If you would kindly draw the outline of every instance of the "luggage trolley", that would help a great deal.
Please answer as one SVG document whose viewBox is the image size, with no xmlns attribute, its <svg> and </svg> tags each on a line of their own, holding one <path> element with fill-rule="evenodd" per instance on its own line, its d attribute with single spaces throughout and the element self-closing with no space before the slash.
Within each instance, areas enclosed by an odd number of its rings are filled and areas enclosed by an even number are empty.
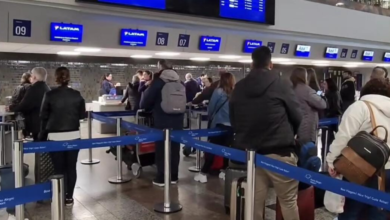
<svg viewBox="0 0 390 220">
<path fill-rule="evenodd" d="M 142 173 L 142 167 L 154 165 L 155 161 L 155 146 L 156 148 L 155 142 L 148 142 L 146 143 L 140 143 L 135 146 L 126 146 L 130 151 L 132 158 L 132 162 L 131 169 L 134 177 L 139 178 Z M 152 113 L 148 112 L 145 112 L 145 110 L 138 110 L 136 114 L 135 121 L 137 124 L 146 126 L 151 127 L 153 126 L 153 122 Z M 131 135 L 136 135 L 139 133 L 136 131 L 129 131 L 128 134 Z"/>
</svg>

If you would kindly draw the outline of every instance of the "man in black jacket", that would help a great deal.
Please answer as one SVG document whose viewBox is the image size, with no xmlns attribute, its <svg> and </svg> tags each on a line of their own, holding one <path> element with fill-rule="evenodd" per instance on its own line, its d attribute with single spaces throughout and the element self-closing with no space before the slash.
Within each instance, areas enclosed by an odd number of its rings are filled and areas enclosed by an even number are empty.
<svg viewBox="0 0 390 220">
<path fill-rule="evenodd" d="M 255 50 L 252 55 L 253 64 L 251 72 L 242 80 L 237 83 L 233 92 L 230 102 L 230 119 L 235 134 L 234 147 L 255 150 L 260 154 L 296 166 L 297 164 L 297 157 L 295 153 L 295 138 L 302 118 L 297 100 L 290 84 L 282 80 L 278 73 L 271 71 L 272 66 L 271 59 L 271 52 L 268 47 L 263 46 Z M 299 220 L 297 201 L 298 181 L 269 171 L 261 168 L 257 168 L 256 173 L 255 214 L 255 219 L 263 220 L 263 209 L 269 186 L 272 183 L 274 187 L 282 209 L 283 216 L 285 220 Z"/>
<path fill-rule="evenodd" d="M 340 93 L 342 101 L 342 112 L 345 112 L 348 107 L 355 102 L 355 79 L 352 75 L 352 72 L 350 71 L 346 71 L 342 73 L 342 75 L 344 80 L 341 86 Z"/>
<path fill-rule="evenodd" d="M 27 91 L 24 97 L 20 103 L 8 106 L 9 111 L 16 112 L 22 112 L 25 118 L 25 124 L 27 130 L 32 132 L 32 134 L 34 141 L 38 141 L 38 135 L 40 131 L 41 127 L 40 125 L 41 121 L 39 116 L 42 102 L 44 96 L 46 92 L 50 90 L 46 83 L 47 71 L 41 67 L 37 67 L 31 70 L 31 81 L 32 85 L 30 87 Z"/>
</svg>

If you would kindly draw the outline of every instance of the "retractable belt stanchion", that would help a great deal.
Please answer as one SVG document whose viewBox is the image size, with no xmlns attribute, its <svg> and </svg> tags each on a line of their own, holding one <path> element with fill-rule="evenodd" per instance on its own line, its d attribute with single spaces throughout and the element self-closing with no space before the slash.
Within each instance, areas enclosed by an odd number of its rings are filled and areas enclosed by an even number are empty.
<svg viewBox="0 0 390 220">
<path fill-rule="evenodd" d="M 247 152 L 247 188 L 245 191 L 245 197 L 246 201 L 245 206 L 245 220 L 254 220 L 254 204 L 255 184 L 255 158 L 256 152 L 252 150 L 251 150 Z"/>
<path fill-rule="evenodd" d="M 14 144 L 14 159 L 13 164 L 15 172 L 14 171 L 15 179 L 15 188 L 18 188 L 23 187 L 23 182 L 24 178 L 23 173 L 23 141 L 15 141 Z M 24 220 L 24 204 L 16 206 L 15 214 L 17 220 Z"/>
<path fill-rule="evenodd" d="M 52 197 L 51 212 L 52 220 L 65 220 L 64 209 L 64 202 L 65 198 L 64 187 L 64 179 L 62 175 L 54 175 L 56 176 L 52 176 L 51 180 L 52 186 Z"/>
<path fill-rule="evenodd" d="M 189 167 L 189 171 L 194 172 L 200 172 L 201 168 L 201 151 L 198 149 L 196 149 L 196 157 L 195 166 Z M 198 125 L 198 128 L 201 129 L 202 127 L 202 114 L 200 113 L 198 113 L 198 123 L 197 121 Z M 200 136 L 198 139 L 201 140 Z"/>
<path fill-rule="evenodd" d="M 326 131 L 325 136 L 325 143 L 322 143 L 322 147 L 324 148 L 323 151 L 324 152 L 322 156 L 322 171 L 326 171 L 328 170 L 327 161 L 326 163 L 326 158 L 328 150 L 328 139 L 329 131 L 329 127 L 322 127 L 322 132 Z"/>
<path fill-rule="evenodd" d="M 13 142 L 14 140 L 14 132 L 15 128 L 13 123 L 1 122 L 0 125 L 1 132 L 0 137 L 1 151 L 0 166 L 3 166 L 7 164 L 6 157 L 6 150 L 7 152 L 6 146 L 5 129 L 8 125 L 9 126 L 11 127 L 12 137 L 11 137 Z"/>
<path fill-rule="evenodd" d="M 174 213 L 182 210 L 182 206 L 178 203 L 172 203 L 170 200 L 170 185 L 171 175 L 170 171 L 171 159 L 171 147 L 170 130 L 165 128 L 164 133 L 164 148 L 165 153 L 164 164 L 164 201 L 165 202 L 156 204 L 154 208 L 155 211 L 161 213 Z"/>
<path fill-rule="evenodd" d="M 81 164 L 88 165 L 92 165 L 100 163 L 100 160 L 96 159 L 93 159 L 92 153 L 92 149 L 88 149 L 88 159 L 84 160 L 81 161 Z M 87 120 L 88 126 L 88 139 L 92 139 L 92 122 L 91 111 L 88 111 L 88 116 Z"/>
<path fill-rule="evenodd" d="M 131 181 L 131 177 L 127 176 L 124 177 L 122 173 L 122 146 L 118 145 L 117 148 L 117 164 L 118 162 L 117 169 L 117 175 L 118 176 L 109 178 L 108 182 L 115 184 L 125 183 Z M 117 135 L 118 137 L 121 136 L 121 118 L 117 118 Z"/>
</svg>

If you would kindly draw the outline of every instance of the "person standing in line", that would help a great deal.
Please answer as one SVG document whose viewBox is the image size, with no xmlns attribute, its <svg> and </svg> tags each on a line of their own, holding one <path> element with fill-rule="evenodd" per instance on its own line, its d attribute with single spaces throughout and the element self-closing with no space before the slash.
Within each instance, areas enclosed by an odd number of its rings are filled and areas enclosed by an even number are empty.
<svg viewBox="0 0 390 220">
<path fill-rule="evenodd" d="M 340 117 L 342 113 L 341 110 L 341 100 L 339 92 L 336 84 L 331 78 L 327 78 L 324 82 L 325 95 L 328 105 L 325 111 L 325 117 L 328 118 L 336 118 Z M 322 152 L 321 156 L 325 155 L 330 151 L 329 150 L 330 143 L 331 144 L 335 138 L 335 133 L 337 133 L 338 129 L 338 125 L 332 125 L 327 128 L 328 129 L 328 133 L 327 146 L 325 146 L 324 146 L 326 141 L 326 133 L 322 132 L 321 136 L 322 148 Z M 325 153 L 325 147 L 328 149 L 328 152 Z M 323 161 L 326 159 L 322 157 Z"/>
<path fill-rule="evenodd" d="M 166 129 L 181 130 L 183 129 L 183 125 L 186 100 L 185 95 L 185 87 L 181 84 L 179 76 L 175 70 L 171 69 L 162 69 L 155 77 L 149 87 L 144 93 L 141 102 L 140 107 L 148 111 L 152 110 L 152 113 L 154 121 L 154 127 L 161 130 Z M 164 180 L 164 142 L 159 140 L 156 144 L 155 158 L 157 167 L 157 175 L 153 182 L 154 185 L 162 187 L 165 185 Z M 178 179 L 180 156 L 180 143 L 171 142 L 171 184 L 177 184 Z M 164 100 L 171 103 L 177 101 L 183 97 L 183 113 L 168 113 L 164 111 L 162 105 Z M 177 100 L 171 100 L 172 96 L 166 97 L 168 94 L 165 95 L 163 100 L 163 88 L 169 83 L 175 83 L 177 90 L 179 86 L 183 94 L 178 95 L 176 90 Z"/>
<path fill-rule="evenodd" d="M 256 49 L 252 54 L 252 60 L 253 60 L 251 72 L 243 79 L 237 83 L 230 99 L 230 120 L 235 136 L 233 147 L 254 150 L 258 153 L 270 158 L 284 162 L 297 167 L 297 160 L 295 140 L 302 118 L 298 102 L 289 82 L 282 80 L 278 73 L 272 71 L 271 52 L 268 47 L 263 46 Z M 255 220 L 263 220 L 265 202 L 270 185 L 273 185 L 281 206 L 282 213 L 285 220 L 299 220 L 299 216 L 297 203 L 298 185 L 298 181 L 282 175 L 257 167 L 256 172 L 255 207 Z"/>
<path fill-rule="evenodd" d="M 205 74 L 201 74 L 200 77 L 196 78 L 196 81 L 199 87 L 199 88 L 203 90 L 203 78 L 208 76 Z"/>
<path fill-rule="evenodd" d="M 342 73 L 343 81 L 343 82 L 341 86 L 340 93 L 342 101 L 342 112 L 345 112 L 348 107 L 355 102 L 355 79 L 352 75 L 352 72 L 350 71 L 345 71 Z"/>
<path fill-rule="evenodd" d="M 44 96 L 46 92 L 50 90 L 46 83 L 47 73 L 46 69 L 42 67 L 37 67 L 31 70 L 31 82 L 32 84 L 27 91 L 23 98 L 19 103 L 11 105 L 6 109 L 13 112 L 20 112 L 24 115 L 25 119 L 26 130 L 32 133 L 33 140 L 38 142 L 38 136 L 41 127 L 39 115 L 42 101 Z"/>
<path fill-rule="evenodd" d="M 24 97 L 27 91 L 31 85 L 30 78 L 31 78 L 31 74 L 28 72 L 25 73 L 24 72 L 21 78 L 21 84 L 16 88 L 12 97 L 10 101 L 10 105 L 15 105 L 20 103 Z M 21 120 L 25 120 L 24 119 L 23 113 L 19 112 L 16 112 L 15 114 L 15 118 L 17 121 Z M 30 131 L 27 130 L 24 122 L 23 130 L 22 132 L 25 139 L 27 137 L 30 135 Z"/>
<path fill-rule="evenodd" d="M 85 102 L 79 91 L 69 88 L 68 86 L 70 79 L 70 71 L 65 67 L 58 67 L 55 73 L 55 79 L 59 87 L 47 92 L 44 97 L 40 113 L 41 124 L 40 135 L 40 140 L 55 141 L 60 141 L 77 140 L 81 138 L 80 133 L 80 120 L 84 118 L 86 110 Z M 79 150 L 70 150 L 72 151 L 54 152 L 50 153 L 54 167 L 55 174 L 59 174 L 64 175 L 65 189 L 65 205 L 70 206 L 74 204 L 73 195 L 77 177 L 77 173 L 76 169 Z"/>
<path fill-rule="evenodd" d="M 315 70 L 316 69 L 311 68 L 307 69 L 307 72 L 308 84 L 313 90 L 317 92 L 317 91 L 321 90 L 317 77 L 317 75 Z"/>
<path fill-rule="evenodd" d="M 133 76 L 132 81 L 130 84 L 129 82 L 122 100 L 121 99 L 121 104 L 122 104 L 127 100 L 125 109 L 127 110 L 136 111 L 139 109 L 139 105 L 141 97 L 139 96 L 141 96 L 138 90 L 140 85 L 140 80 L 142 76 L 143 72 L 142 70 L 138 70 L 136 74 Z"/>
<path fill-rule="evenodd" d="M 235 84 L 235 78 L 233 74 L 226 72 L 220 74 L 220 82 L 217 89 L 214 91 L 208 106 L 208 113 L 210 124 L 210 128 L 219 128 L 224 129 L 231 130 L 231 125 L 229 115 L 229 100 Z M 203 183 L 207 183 L 207 175 L 210 171 L 212 167 L 214 160 L 214 154 L 205 153 L 205 161 L 202 168 L 200 173 L 195 176 L 194 180 Z M 232 138 L 230 134 L 214 137 L 209 138 L 210 143 L 216 144 L 224 146 L 230 146 Z M 224 159 L 224 168 L 227 168 L 228 161 Z"/>
<path fill-rule="evenodd" d="M 112 79 L 113 78 L 111 73 L 107 73 L 102 76 L 102 77 L 100 85 L 101 86 L 100 91 L 100 96 L 105 95 L 111 94 L 110 93 L 111 89 L 114 88 L 113 84 L 111 83 Z"/>
<path fill-rule="evenodd" d="M 378 66 L 373 69 L 371 74 L 370 79 L 379 78 L 387 78 L 388 76 L 388 72 L 386 68 L 384 67 Z"/>
<path fill-rule="evenodd" d="M 293 70 L 290 79 L 293 85 L 293 88 L 299 103 L 301 112 L 303 113 L 303 118 L 298 131 L 298 137 L 297 139 L 301 145 L 311 142 L 316 143 L 317 137 L 317 131 L 319 120 L 318 111 L 326 109 L 327 104 L 323 96 L 318 95 L 316 91 L 311 88 L 308 84 L 308 76 L 307 72 L 305 68 L 300 67 Z"/>
<path fill-rule="evenodd" d="M 187 102 L 191 102 L 195 97 L 197 93 L 201 91 L 200 88 L 197 83 L 195 79 L 193 79 L 193 77 L 191 73 L 187 73 L 185 77 L 186 79 L 185 84 L 184 82 L 186 89 L 186 94 Z"/>
<path fill-rule="evenodd" d="M 153 78 L 153 73 L 151 71 L 147 70 L 145 70 L 142 75 L 138 91 L 142 94 L 148 87 L 151 83 Z"/>
</svg>

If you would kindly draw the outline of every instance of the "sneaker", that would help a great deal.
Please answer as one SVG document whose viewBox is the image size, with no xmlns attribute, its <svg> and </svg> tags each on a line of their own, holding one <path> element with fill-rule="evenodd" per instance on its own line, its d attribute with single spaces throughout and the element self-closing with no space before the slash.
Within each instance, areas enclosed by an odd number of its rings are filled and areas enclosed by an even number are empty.
<svg viewBox="0 0 390 220">
<path fill-rule="evenodd" d="M 195 175 L 194 180 L 201 183 L 207 183 L 207 176 L 205 174 L 199 173 Z"/>
<path fill-rule="evenodd" d="M 165 185 L 164 180 L 156 178 L 156 179 L 153 180 L 153 185 L 159 186 L 160 187 L 164 187 Z"/>
<path fill-rule="evenodd" d="M 178 182 L 178 178 L 171 178 L 171 183 L 172 185 L 176 185 Z"/>
<path fill-rule="evenodd" d="M 16 216 L 11 214 L 9 214 L 8 219 L 9 220 L 16 220 Z M 27 218 L 25 218 L 25 220 L 30 220 Z"/>
<path fill-rule="evenodd" d="M 219 178 L 225 180 L 225 172 L 223 171 L 221 171 L 219 175 Z"/>
<path fill-rule="evenodd" d="M 72 199 L 66 199 L 65 202 L 65 206 L 73 206 L 74 204 L 74 200 Z"/>
</svg>

